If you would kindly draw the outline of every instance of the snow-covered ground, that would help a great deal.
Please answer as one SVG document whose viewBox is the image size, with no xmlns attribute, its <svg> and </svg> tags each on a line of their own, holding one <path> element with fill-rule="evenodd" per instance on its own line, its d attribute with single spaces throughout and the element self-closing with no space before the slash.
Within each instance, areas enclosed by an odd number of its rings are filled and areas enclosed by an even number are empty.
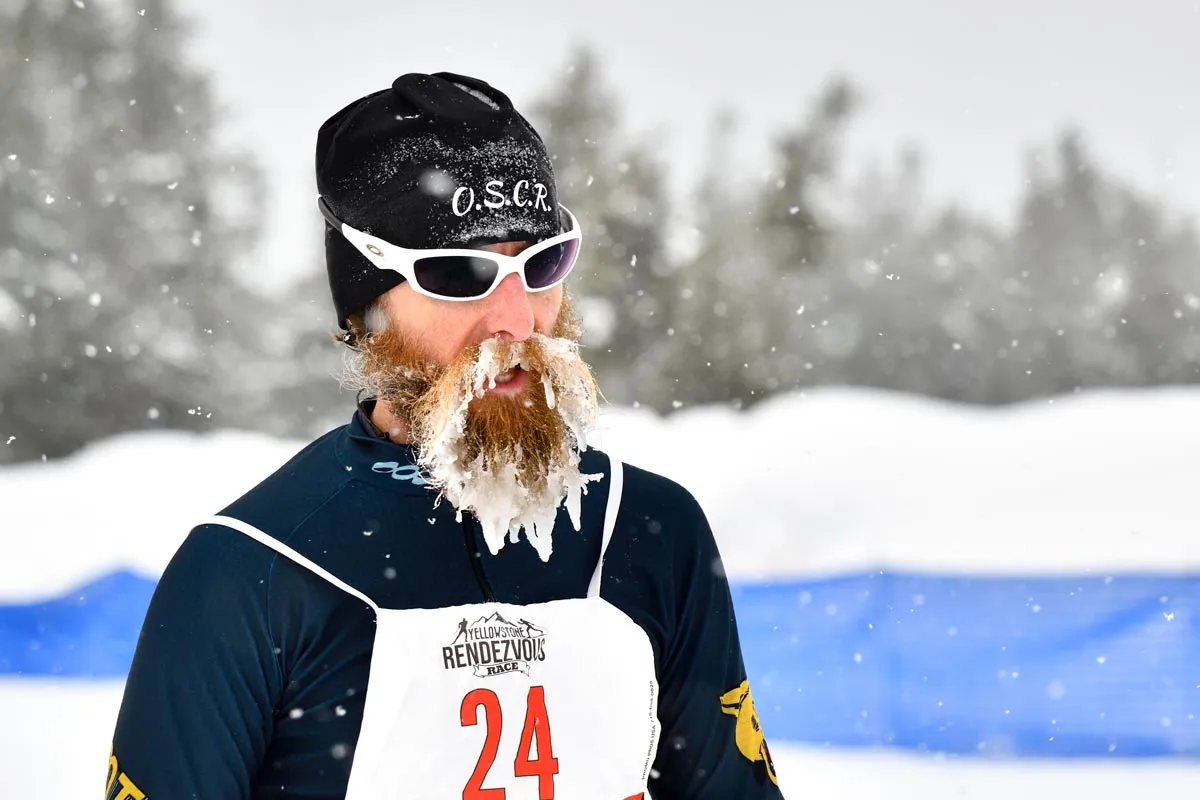
<svg viewBox="0 0 1200 800">
<path fill-rule="evenodd" d="M 1180 799 L 1200 797 L 1200 764 L 1161 760 L 1065 762 L 1050 760 L 992 761 L 888 751 L 847 751 L 775 743 L 771 748 L 781 786 L 787 800 L 1076 800 Z M 120 702 L 120 684 L 109 681 L 100 686 L 0 678 L 0 702 L 9 714 L 9 722 L 0 728 L 0 765 L 6 776 L 6 797 L 72 799 L 100 798 L 107 768 L 112 721 Z"/>
<path fill-rule="evenodd" d="M 1173 390 L 1091 394 L 1001 410 L 968 409 L 909 397 L 855 391 L 827 390 L 781 398 L 743 415 L 711 407 L 686 410 L 666 421 L 629 409 L 608 411 L 597 444 L 628 461 L 678 479 L 701 499 L 719 540 L 730 576 L 740 587 L 886 571 L 930 576 L 1020 578 L 1136 576 L 1166 582 L 1200 575 L 1200 541 L 1194 522 L 1200 490 L 1200 390 Z M 26 604 L 64 596 L 85 583 L 125 568 L 154 579 L 194 521 L 212 513 L 290 456 L 303 444 L 226 431 L 206 437 L 177 433 L 131 435 L 102 442 L 68 460 L 0 470 L 0 605 Z M 772 746 L 789 797 L 846 798 L 1104 798 L 1200 796 L 1200 764 L 1154 759 L 998 759 L 924 754 L 911 750 L 837 749 L 776 739 Z M 121 681 L 36 677 L 0 674 L 0 703 L 9 719 L 0 729 L 0 762 L 11 796 L 90 797 L 100 794 Z M 1158 624 L 1192 625 L 1185 611 L 1167 610 Z M 751 669 L 767 676 L 778 666 L 759 661 Z M 1198 673 L 1182 691 L 1200 692 Z"/>
<path fill-rule="evenodd" d="M 742 415 L 725 408 L 686 408 L 665 420 L 645 410 L 607 409 L 594 443 L 631 463 L 660 472 L 686 485 L 702 503 L 720 543 L 729 573 L 738 578 L 817 576 L 870 567 L 1018 574 L 1054 574 L 1109 570 L 1200 571 L 1200 537 L 1193 534 L 1200 487 L 1200 389 L 1082 395 L 996 410 L 950 405 L 904 395 L 832 390 L 785 396 Z M 120 566 L 157 575 L 189 527 L 256 483 L 304 444 L 235 431 L 203 436 L 175 432 L 120 436 L 97 444 L 68 460 L 0 470 L 0 499 L 13 557 L 0 561 L 0 603 L 52 596 Z"/>
</svg>

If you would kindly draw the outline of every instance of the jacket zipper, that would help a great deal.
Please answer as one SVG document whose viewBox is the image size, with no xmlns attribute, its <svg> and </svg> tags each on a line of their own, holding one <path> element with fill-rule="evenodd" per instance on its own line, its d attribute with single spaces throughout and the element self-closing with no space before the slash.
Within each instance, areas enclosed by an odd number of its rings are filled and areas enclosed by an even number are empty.
<svg viewBox="0 0 1200 800">
<path fill-rule="evenodd" d="M 472 523 L 468 515 L 464 513 L 462 519 L 462 526 L 467 552 L 476 580 L 482 591 L 487 602 L 495 602 L 495 597 L 483 571 L 481 561 L 481 556 L 476 546 Z"/>
</svg>

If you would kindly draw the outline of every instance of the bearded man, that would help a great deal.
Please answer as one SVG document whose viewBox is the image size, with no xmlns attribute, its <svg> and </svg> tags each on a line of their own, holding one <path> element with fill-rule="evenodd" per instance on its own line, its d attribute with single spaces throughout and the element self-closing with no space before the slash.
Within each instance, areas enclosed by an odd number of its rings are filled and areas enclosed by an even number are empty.
<svg viewBox="0 0 1200 800">
<path fill-rule="evenodd" d="M 348 357 L 345 384 L 361 391 L 351 421 L 315 440 L 260 484 L 190 532 L 160 579 L 142 629 L 114 733 L 106 790 L 108 800 L 179 798 L 436 798 L 445 800 L 780 798 L 776 776 L 749 690 L 729 588 L 704 511 L 684 488 L 663 477 L 610 458 L 587 444 L 598 408 L 598 389 L 579 351 L 580 326 L 563 288 L 584 240 L 578 221 L 559 199 L 550 158 L 540 137 L 504 94 L 477 78 L 409 73 L 333 115 L 317 133 L 316 174 L 331 292 Z"/>
</svg>

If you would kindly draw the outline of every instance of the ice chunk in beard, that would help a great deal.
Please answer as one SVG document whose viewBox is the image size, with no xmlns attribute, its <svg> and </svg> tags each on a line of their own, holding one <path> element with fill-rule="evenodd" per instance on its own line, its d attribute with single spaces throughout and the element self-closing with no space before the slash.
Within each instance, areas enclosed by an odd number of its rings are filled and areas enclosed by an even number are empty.
<svg viewBox="0 0 1200 800">
<path fill-rule="evenodd" d="M 472 369 L 455 386 L 454 395 L 439 405 L 425 425 L 426 438 L 419 449 L 418 462 L 433 487 L 457 509 L 459 518 L 468 510 L 478 518 L 490 553 L 497 554 L 507 541 L 517 543 L 521 529 L 544 562 L 552 555 L 552 532 L 559 507 L 565 504 L 574 529 L 580 530 L 581 497 L 589 482 L 602 478 L 599 474 L 585 475 L 580 472 L 580 454 L 587 448 L 587 435 L 595 421 L 597 409 L 595 386 L 585 362 L 579 357 L 577 342 L 535 334 L 526 342 L 509 342 L 493 338 L 482 343 Z M 563 432 L 547 454 L 546 470 L 532 482 L 521 479 L 521 459 L 526 457 L 517 441 L 508 458 L 488 457 L 486 449 L 470 457 L 465 446 L 470 404 L 496 386 L 495 377 L 518 366 L 540 379 L 547 408 L 555 413 Z M 524 398 L 513 398 L 512 402 L 530 402 Z"/>
</svg>

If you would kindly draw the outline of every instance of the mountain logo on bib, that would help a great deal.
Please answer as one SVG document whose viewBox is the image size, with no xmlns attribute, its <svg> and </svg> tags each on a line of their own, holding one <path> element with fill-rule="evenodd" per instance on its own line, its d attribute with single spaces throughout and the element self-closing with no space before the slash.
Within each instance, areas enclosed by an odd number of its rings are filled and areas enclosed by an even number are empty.
<svg viewBox="0 0 1200 800">
<path fill-rule="evenodd" d="M 450 644 L 441 648 L 444 669 L 472 668 L 477 677 L 487 677 L 515 672 L 529 675 L 532 663 L 545 660 L 545 631 L 533 623 L 523 619 L 511 623 L 496 611 L 471 622 L 462 618 Z"/>
</svg>

